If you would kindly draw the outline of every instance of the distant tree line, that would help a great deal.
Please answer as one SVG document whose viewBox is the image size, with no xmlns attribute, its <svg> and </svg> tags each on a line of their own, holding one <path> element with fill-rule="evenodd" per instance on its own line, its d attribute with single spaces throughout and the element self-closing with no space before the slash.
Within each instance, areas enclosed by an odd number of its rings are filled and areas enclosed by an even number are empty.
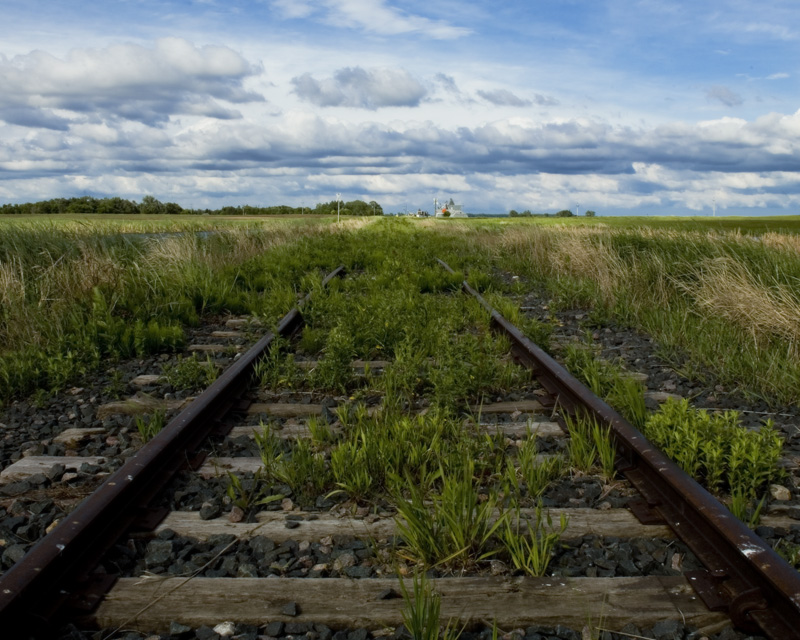
<svg viewBox="0 0 800 640">
<path fill-rule="evenodd" d="M 559 211 L 556 213 L 532 213 L 529 209 L 522 212 L 520 212 L 513 209 L 509 211 L 509 216 L 514 217 L 572 217 L 576 215 L 570 210 L 566 209 Z M 592 210 L 586 210 L 584 215 L 588 217 L 594 217 L 597 213 Z"/>
<path fill-rule="evenodd" d="M 337 202 L 319 203 L 313 208 L 282 205 L 263 207 L 246 205 L 222 207 L 218 209 L 189 209 L 172 202 L 163 203 L 153 196 L 145 195 L 140 203 L 118 197 L 98 198 L 87 196 L 72 198 L 58 198 L 32 203 L 0 205 L 0 214 L 22 214 L 26 215 L 45 214 L 119 214 L 168 215 L 180 214 L 201 215 L 283 215 L 311 213 L 328 215 L 337 213 Z M 359 200 L 339 203 L 341 215 L 383 215 L 383 210 L 380 204 L 374 201 L 367 202 Z"/>
</svg>

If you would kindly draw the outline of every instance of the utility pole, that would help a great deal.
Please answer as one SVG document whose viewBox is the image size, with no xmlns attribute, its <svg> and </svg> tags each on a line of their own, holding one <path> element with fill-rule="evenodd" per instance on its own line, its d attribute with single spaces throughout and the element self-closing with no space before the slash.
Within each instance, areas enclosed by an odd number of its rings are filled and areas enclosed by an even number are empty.
<svg viewBox="0 0 800 640">
<path fill-rule="evenodd" d="M 336 196 L 337 204 L 337 223 L 339 222 L 340 218 L 340 208 L 341 194 L 337 192 Z"/>
</svg>

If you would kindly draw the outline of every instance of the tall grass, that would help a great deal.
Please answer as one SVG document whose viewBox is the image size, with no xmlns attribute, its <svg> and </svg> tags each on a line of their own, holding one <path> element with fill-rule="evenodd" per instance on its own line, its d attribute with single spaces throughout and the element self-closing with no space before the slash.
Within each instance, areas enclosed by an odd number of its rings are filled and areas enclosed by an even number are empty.
<svg viewBox="0 0 800 640">
<path fill-rule="evenodd" d="M 769 233 L 761 239 L 735 232 L 597 226 L 515 225 L 481 239 L 487 251 L 495 254 L 498 264 L 522 273 L 548 286 L 557 306 L 599 308 L 609 316 L 647 331 L 668 350 L 686 353 L 698 368 L 708 369 L 722 383 L 762 397 L 777 405 L 800 401 L 800 361 L 798 349 L 800 334 L 800 263 L 796 235 Z"/>
<path fill-rule="evenodd" d="M 274 319 L 294 305 L 294 293 L 284 278 L 262 271 L 259 278 L 242 278 L 250 263 L 268 250 L 290 243 L 302 244 L 325 226 L 272 226 L 268 228 L 238 227 L 203 236 L 194 233 L 151 239 L 132 239 L 121 233 L 111 233 L 105 224 L 72 223 L 7 224 L 0 235 L 0 401 L 41 388 L 56 388 L 108 358 L 120 358 L 179 348 L 183 339 L 182 325 L 196 324 L 201 314 L 214 312 L 257 313 Z M 274 289 L 277 295 L 265 298 L 264 291 Z"/>
</svg>

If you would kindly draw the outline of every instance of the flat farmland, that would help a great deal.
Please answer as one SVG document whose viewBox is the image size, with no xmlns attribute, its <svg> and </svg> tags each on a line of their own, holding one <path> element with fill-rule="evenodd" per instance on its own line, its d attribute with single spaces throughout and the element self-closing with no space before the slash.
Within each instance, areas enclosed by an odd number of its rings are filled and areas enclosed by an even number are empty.
<svg viewBox="0 0 800 640">
<path fill-rule="evenodd" d="M 160 504 L 173 512 L 151 533 L 136 533 L 103 556 L 102 569 L 125 578 L 95 614 L 73 622 L 87 638 L 101 627 L 108 637 L 189 637 L 207 627 L 220 637 L 336 637 L 463 635 L 465 640 L 504 635 L 535 638 L 615 637 L 736 637 L 726 616 L 705 610 L 684 581 L 700 562 L 664 525 L 640 525 L 627 506 L 636 491 L 624 476 L 603 428 L 561 411 L 530 373 L 511 357 L 509 340 L 493 331 L 487 311 L 461 291 L 462 281 L 634 425 L 794 566 L 800 559 L 800 534 L 796 529 L 800 367 L 800 242 L 787 221 L 695 220 L 546 220 L 280 219 L 59 220 L 0 219 L 0 374 L 2 571 L 8 571 L 89 493 L 183 410 L 305 297 L 302 325 L 291 335 L 279 337 L 255 366 L 251 386 L 204 451 L 205 465 L 178 473 Z M 510 592 L 541 599 L 540 613 L 510 603 Z M 585 592 L 572 608 L 554 605 Z M 322 281 L 341 264 L 344 275 Z"/>
</svg>

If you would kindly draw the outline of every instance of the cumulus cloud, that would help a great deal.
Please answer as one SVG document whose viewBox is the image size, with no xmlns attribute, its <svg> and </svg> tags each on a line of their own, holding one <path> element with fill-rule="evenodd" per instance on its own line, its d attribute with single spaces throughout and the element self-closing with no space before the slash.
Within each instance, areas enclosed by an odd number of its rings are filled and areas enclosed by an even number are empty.
<svg viewBox="0 0 800 640">
<path fill-rule="evenodd" d="M 460 193 L 469 207 L 506 208 L 493 194 L 513 192 L 525 209 L 552 210 L 566 197 L 588 208 L 621 207 L 703 208 L 713 191 L 720 206 L 783 206 L 800 198 L 800 114 L 772 114 L 754 120 L 723 118 L 697 123 L 676 122 L 655 127 L 626 127 L 591 118 L 546 122 L 532 118 L 506 118 L 470 127 L 447 126 L 428 121 L 355 122 L 303 111 L 291 111 L 267 124 L 256 120 L 204 120 L 179 130 L 133 124 L 124 134 L 101 123 L 73 124 L 69 133 L 53 129 L 0 142 L 0 197 L 6 190 L 18 199 L 34 184 L 43 189 L 40 193 L 56 194 L 98 175 L 97 184 L 121 184 L 122 177 L 143 192 L 160 193 L 156 186 L 205 194 L 209 198 L 245 198 L 245 194 L 257 192 L 262 200 L 274 192 L 279 201 L 330 199 L 329 191 L 348 190 L 348 198 L 365 196 L 389 203 L 398 197 L 419 198 L 419 206 L 447 190 Z M 46 180 L 63 180 L 60 190 Z M 133 187 L 117 194 L 137 193 Z"/>
<path fill-rule="evenodd" d="M 455 26 L 444 20 L 436 20 L 408 12 L 394 6 L 385 0 L 273 0 L 272 5 L 282 15 L 287 18 L 295 18 L 319 15 L 324 22 L 335 26 L 360 30 L 381 35 L 417 34 L 436 39 L 447 40 L 459 38 L 471 34 L 471 29 Z"/>
<path fill-rule="evenodd" d="M 707 90 L 706 95 L 708 99 L 717 101 L 729 107 L 734 107 L 743 104 L 743 100 L 741 96 L 727 87 L 720 85 L 715 85 Z"/>
<path fill-rule="evenodd" d="M 26 126 L 65 127 L 68 120 L 54 114 L 52 110 L 62 110 L 85 116 L 114 117 L 142 122 L 151 125 L 165 122 L 172 115 L 189 114 L 226 119 L 239 117 L 238 111 L 224 105 L 220 101 L 237 104 L 264 100 L 262 96 L 244 90 L 242 80 L 260 71 L 228 47 L 212 46 L 197 47 L 181 38 L 165 38 L 148 47 L 132 44 L 114 45 L 102 50 L 74 49 L 62 60 L 43 51 L 36 51 L 10 59 L 0 58 L 0 83 L 4 87 L 0 99 L 0 116 L 7 122 Z"/>
<path fill-rule="evenodd" d="M 301 99 L 323 107 L 342 106 L 375 110 L 382 107 L 413 107 L 418 106 L 427 93 L 421 82 L 403 69 L 372 69 L 366 70 L 360 67 L 346 67 L 336 71 L 333 77 L 317 80 L 309 73 L 293 78 L 294 91 Z"/>
<path fill-rule="evenodd" d="M 51 110 L 25 106 L 7 106 L 5 107 L 0 107 L 0 120 L 10 124 L 33 128 L 38 128 L 59 130 L 66 131 L 69 127 L 69 120 L 57 115 Z"/>
</svg>

